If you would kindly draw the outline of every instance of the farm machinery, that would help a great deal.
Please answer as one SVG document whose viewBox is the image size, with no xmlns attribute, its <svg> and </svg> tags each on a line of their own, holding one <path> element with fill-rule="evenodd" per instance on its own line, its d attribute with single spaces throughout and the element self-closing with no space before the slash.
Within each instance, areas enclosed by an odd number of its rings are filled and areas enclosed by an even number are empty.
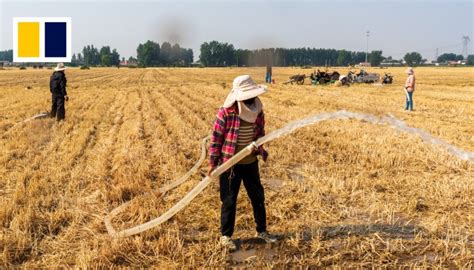
<svg viewBox="0 0 474 270">
<path fill-rule="evenodd" d="M 393 82 L 393 75 L 390 73 L 385 73 L 383 78 L 382 80 L 382 84 L 392 84 Z"/>
<path fill-rule="evenodd" d="M 347 75 L 348 76 L 341 76 L 340 81 L 342 85 L 349 85 L 355 83 L 375 83 L 379 81 L 380 81 L 380 75 L 376 73 L 369 73 L 364 70 L 360 69 L 359 73 L 355 73 L 355 72 L 351 70 Z M 387 79 L 387 83 L 391 83 L 393 78 L 394 77 L 390 74 L 386 73 L 383 79 Z"/>
<path fill-rule="evenodd" d="M 316 84 L 324 85 L 329 83 L 333 83 L 339 81 L 342 86 L 348 86 L 354 83 L 375 83 L 380 81 L 380 75 L 376 73 L 369 73 L 362 69 L 357 73 L 351 70 L 347 75 L 342 75 L 336 71 L 330 72 L 324 71 L 320 71 L 319 69 L 308 75 L 304 74 L 302 75 L 298 74 L 289 77 L 290 81 L 284 82 L 284 84 L 292 83 L 291 84 L 295 83 L 299 85 L 303 85 L 306 78 L 310 78 L 313 85 L 318 85 Z M 382 84 L 391 84 L 393 81 L 393 75 L 386 72 L 382 80 Z"/>
<path fill-rule="evenodd" d="M 353 77 L 354 82 L 359 83 L 375 83 L 379 81 L 380 79 L 380 75 L 376 73 L 369 73 L 362 69 L 361 69 L 359 73 L 357 74 L 352 74 L 352 79 Z"/>
<path fill-rule="evenodd" d="M 311 79 L 313 84 L 322 84 L 333 83 L 338 80 L 339 80 L 340 76 L 340 75 L 337 71 L 331 72 L 333 73 L 326 72 L 322 72 L 318 69 L 317 71 L 313 72 L 310 76 Z"/>
<path fill-rule="evenodd" d="M 288 83 L 292 84 L 295 83 L 299 85 L 303 85 L 305 80 L 308 77 L 304 74 L 302 75 L 298 74 L 289 77 L 290 80 L 283 83 L 284 84 L 288 84 Z"/>
<path fill-rule="evenodd" d="M 317 70 L 310 74 L 309 76 L 305 74 L 301 75 L 300 74 L 294 75 L 289 77 L 289 81 L 284 82 L 284 84 L 288 84 L 288 83 L 292 84 L 295 83 L 299 85 L 303 85 L 306 78 L 310 78 L 313 85 L 314 84 L 326 84 L 332 82 L 334 82 L 338 80 L 340 75 L 337 71 L 331 72 L 333 73 L 324 72 Z"/>
</svg>

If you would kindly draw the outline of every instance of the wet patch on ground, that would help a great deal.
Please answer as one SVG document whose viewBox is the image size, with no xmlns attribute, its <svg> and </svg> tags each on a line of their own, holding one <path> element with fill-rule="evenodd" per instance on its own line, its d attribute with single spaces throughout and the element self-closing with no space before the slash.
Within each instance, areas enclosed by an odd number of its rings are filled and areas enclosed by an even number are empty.
<svg viewBox="0 0 474 270">
<path fill-rule="evenodd" d="M 227 255 L 227 266 L 232 268 L 249 267 L 260 265 L 271 265 L 276 261 L 281 261 L 290 256 L 296 255 L 304 250 L 312 248 L 312 244 L 315 240 L 323 247 L 320 256 L 323 256 L 331 254 L 335 256 L 344 249 L 348 238 L 355 237 L 360 238 L 375 237 L 382 240 L 399 239 L 408 245 L 419 237 L 431 237 L 425 228 L 415 225 L 391 224 L 340 224 L 342 225 L 312 227 L 302 228 L 297 232 L 290 232 L 283 234 L 277 235 L 279 242 L 272 244 L 268 244 L 259 238 L 236 239 L 238 250 Z M 420 262 L 433 261 L 435 254 L 427 254 L 427 256 L 420 255 L 407 258 L 409 262 Z M 292 243 L 297 239 L 299 247 L 294 247 Z"/>
</svg>

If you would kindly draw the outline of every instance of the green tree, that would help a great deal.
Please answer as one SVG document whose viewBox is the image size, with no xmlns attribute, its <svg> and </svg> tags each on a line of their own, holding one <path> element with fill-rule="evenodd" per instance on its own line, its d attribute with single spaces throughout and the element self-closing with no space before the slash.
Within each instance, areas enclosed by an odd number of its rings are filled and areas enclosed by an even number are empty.
<svg viewBox="0 0 474 270">
<path fill-rule="evenodd" d="M 382 51 L 372 51 L 369 56 L 369 61 L 371 64 L 371 66 L 379 66 L 382 61 L 383 61 L 384 57 L 382 55 Z"/>
<path fill-rule="evenodd" d="M 107 67 L 111 65 L 111 50 L 109 46 L 103 46 L 100 50 L 99 54 L 100 54 L 101 65 L 103 66 L 107 66 Z"/>
<path fill-rule="evenodd" d="M 13 62 L 13 50 L 3 50 L 5 51 L 0 51 L 0 61 L 6 61 Z"/>
<path fill-rule="evenodd" d="M 77 57 L 77 63 L 78 65 L 82 65 L 83 63 L 83 58 L 80 52 L 79 54 L 78 52 Z"/>
<path fill-rule="evenodd" d="M 466 59 L 466 65 L 468 65 L 473 66 L 474 64 L 474 55 L 468 55 Z"/>
<path fill-rule="evenodd" d="M 185 52 L 184 62 L 186 66 L 188 66 L 193 63 L 194 59 L 193 50 L 191 49 L 186 49 Z"/>
<path fill-rule="evenodd" d="M 336 61 L 336 65 L 339 66 L 346 66 L 350 63 L 351 59 L 351 53 L 345 50 L 342 50 L 338 52 L 338 56 Z"/>
<path fill-rule="evenodd" d="M 410 52 L 412 53 L 407 53 L 404 57 L 405 62 L 410 66 L 414 66 L 418 65 L 422 63 L 422 55 L 417 52 Z"/>
<path fill-rule="evenodd" d="M 88 66 L 95 66 L 100 64 L 101 62 L 100 55 L 97 49 L 97 48 L 94 47 L 94 45 L 86 45 L 88 46 L 84 46 L 83 51 L 84 60 L 84 64 Z"/>
<path fill-rule="evenodd" d="M 83 52 L 84 59 L 84 63 L 86 66 L 90 66 L 92 63 L 91 64 L 90 51 L 90 45 L 86 45 L 88 46 L 84 46 L 82 53 Z"/>
<path fill-rule="evenodd" d="M 184 53 L 183 55 L 182 50 L 179 45 L 180 44 L 174 44 L 171 49 L 171 53 L 169 59 L 171 64 L 175 66 L 182 66 L 184 61 Z"/>
<path fill-rule="evenodd" d="M 158 66 L 160 63 L 160 46 L 159 44 L 149 40 L 147 42 L 143 44 L 139 44 L 137 48 L 137 57 L 138 63 L 139 65 L 144 67 L 149 66 Z"/>
<path fill-rule="evenodd" d="M 118 66 L 120 63 L 120 55 L 115 48 L 114 50 L 113 48 L 111 55 L 111 65 L 116 66 Z"/>
<path fill-rule="evenodd" d="M 74 53 L 71 59 L 71 66 L 76 66 L 77 64 L 77 58 L 75 53 Z"/>
<path fill-rule="evenodd" d="M 225 43 L 221 43 L 216 41 L 212 41 L 208 43 L 206 42 L 201 45 L 201 50 L 200 59 L 201 63 L 205 66 L 230 66 L 236 64 L 236 58 L 234 46 L 231 44 Z"/>
<path fill-rule="evenodd" d="M 163 65 L 167 66 L 171 64 L 172 56 L 172 47 L 170 43 L 168 42 L 163 42 L 161 46 L 160 53 L 160 63 Z"/>
</svg>

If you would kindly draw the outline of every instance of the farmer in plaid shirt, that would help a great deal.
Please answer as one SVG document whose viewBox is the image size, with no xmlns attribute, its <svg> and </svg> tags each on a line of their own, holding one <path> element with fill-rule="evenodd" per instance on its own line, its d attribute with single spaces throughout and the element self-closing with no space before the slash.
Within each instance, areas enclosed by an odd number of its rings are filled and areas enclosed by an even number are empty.
<svg viewBox="0 0 474 270">
<path fill-rule="evenodd" d="M 248 74 L 234 78 L 233 87 L 224 104 L 219 110 L 216 117 L 210 142 L 209 174 L 218 166 L 225 162 L 252 142 L 265 135 L 264 127 L 265 123 L 262 103 L 258 97 L 267 91 L 265 86 L 257 85 Z M 257 155 L 261 155 L 263 160 L 266 161 L 268 154 L 261 146 L 251 154 L 246 157 L 220 176 L 220 196 L 222 204 L 221 211 L 221 245 L 231 251 L 236 250 L 236 246 L 231 237 L 234 231 L 237 198 L 242 180 L 252 204 L 256 225 L 257 237 L 269 243 L 276 242 L 276 237 L 268 233 L 266 227 L 266 213 L 264 201 L 264 190 L 261 184 L 260 179 Z"/>
</svg>

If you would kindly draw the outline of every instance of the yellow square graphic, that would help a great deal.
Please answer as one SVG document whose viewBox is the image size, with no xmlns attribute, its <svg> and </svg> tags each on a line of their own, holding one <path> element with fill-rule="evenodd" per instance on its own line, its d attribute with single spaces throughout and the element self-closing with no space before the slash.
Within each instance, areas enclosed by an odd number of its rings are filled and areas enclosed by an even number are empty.
<svg viewBox="0 0 474 270">
<path fill-rule="evenodd" d="M 40 57 L 40 26 L 39 22 L 18 22 L 18 57 Z"/>
</svg>

